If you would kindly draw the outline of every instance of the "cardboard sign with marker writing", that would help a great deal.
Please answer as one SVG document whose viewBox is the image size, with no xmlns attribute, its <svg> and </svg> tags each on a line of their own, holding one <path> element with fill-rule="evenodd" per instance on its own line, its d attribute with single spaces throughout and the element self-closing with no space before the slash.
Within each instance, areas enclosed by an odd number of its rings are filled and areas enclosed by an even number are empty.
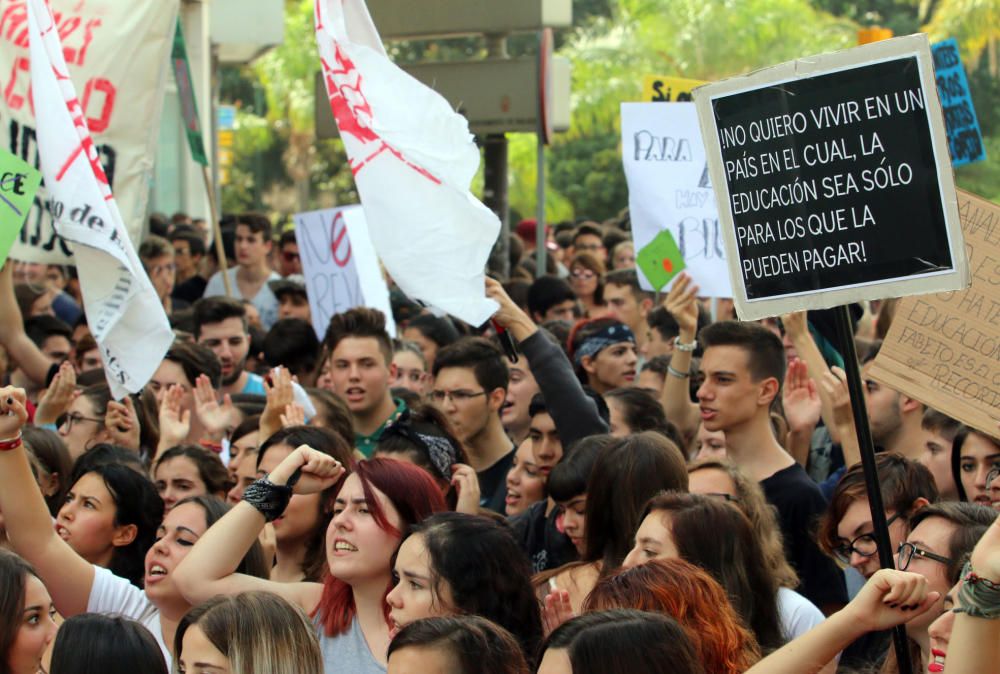
<svg viewBox="0 0 1000 674">
<path fill-rule="evenodd" d="M 1000 420 L 1000 206 L 968 193 L 959 192 L 959 208 L 973 283 L 968 290 L 905 298 L 898 304 L 891 328 L 870 371 L 870 377 L 968 425 L 994 436 L 1000 434 L 997 425 Z"/>
<path fill-rule="evenodd" d="M 933 61 L 926 35 L 916 35 L 798 60 L 694 90 L 730 266 L 736 310 L 742 320 L 756 319 L 809 308 L 821 309 L 858 301 L 962 289 L 969 283 L 945 128 L 934 77 Z"/>
<path fill-rule="evenodd" d="M 18 157 L 4 150 L 0 150 L 0 268 L 3 265 L 15 240 L 24 224 L 42 179 L 41 173 Z"/>
</svg>

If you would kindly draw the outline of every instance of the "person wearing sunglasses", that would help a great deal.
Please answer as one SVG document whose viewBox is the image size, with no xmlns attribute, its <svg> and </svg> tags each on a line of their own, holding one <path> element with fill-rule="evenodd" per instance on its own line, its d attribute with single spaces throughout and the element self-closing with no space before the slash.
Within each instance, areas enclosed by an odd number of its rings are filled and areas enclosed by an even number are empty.
<svg viewBox="0 0 1000 674">
<path fill-rule="evenodd" d="M 293 275 L 303 275 L 301 260 L 297 241 L 294 230 L 290 230 L 282 233 L 279 240 L 279 251 L 277 269 L 278 273 L 284 278 Z"/>
</svg>

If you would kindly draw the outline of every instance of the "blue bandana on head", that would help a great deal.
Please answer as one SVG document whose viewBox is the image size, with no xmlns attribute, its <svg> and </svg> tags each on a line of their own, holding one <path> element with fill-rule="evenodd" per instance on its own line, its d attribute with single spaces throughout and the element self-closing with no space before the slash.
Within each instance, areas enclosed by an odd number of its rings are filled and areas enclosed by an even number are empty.
<svg viewBox="0 0 1000 674">
<path fill-rule="evenodd" d="M 615 323 L 585 338 L 574 354 L 575 365 L 581 365 L 584 357 L 595 356 L 604 349 L 614 344 L 625 342 L 630 342 L 634 345 L 636 340 L 633 333 L 629 327 L 620 323 Z"/>
</svg>

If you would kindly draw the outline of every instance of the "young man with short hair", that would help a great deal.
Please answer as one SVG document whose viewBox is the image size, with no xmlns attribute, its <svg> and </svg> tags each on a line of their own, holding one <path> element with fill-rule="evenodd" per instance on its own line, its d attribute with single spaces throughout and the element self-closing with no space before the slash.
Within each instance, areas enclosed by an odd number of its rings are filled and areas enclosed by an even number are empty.
<svg viewBox="0 0 1000 674">
<path fill-rule="evenodd" d="M 521 358 L 516 362 L 507 362 L 509 373 L 509 382 L 505 401 L 501 409 L 501 419 L 504 429 L 517 446 L 528 436 L 531 419 L 529 408 L 533 398 L 540 390 L 526 358 Z"/>
<path fill-rule="evenodd" d="M 320 346 L 312 324 L 299 318 L 283 318 L 277 322 L 265 336 L 263 354 L 268 366 L 272 368 L 280 366 L 286 367 L 302 386 L 313 387 L 319 372 Z"/>
<path fill-rule="evenodd" d="M 172 295 L 175 299 L 179 299 L 192 304 L 204 295 L 210 277 L 215 266 L 214 258 L 206 257 L 206 243 L 201 234 L 190 226 L 179 226 L 171 232 L 169 239 L 173 247 L 176 270 L 175 286 Z"/>
<path fill-rule="evenodd" d="M 842 573 L 834 563 L 820 551 L 811 534 L 815 518 L 825 511 L 826 503 L 818 486 L 777 440 L 772 429 L 770 411 L 773 403 L 780 394 L 786 366 L 784 348 L 780 339 L 767 329 L 757 324 L 726 321 L 709 325 L 698 336 L 705 350 L 700 364 L 706 379 L 697 392 L 699 414 L 705 430 L 725 432 L 728 458 L 760 484 L 768 501 L 776 508 L 789 562 L 799 574 L 801 582 L 800 592 L 827 614 L 846 602 L 846 590 Z"/>
<path fill-rule="evenodd" d="M 186 410 L 189 414 L 190 424 L 187 437 L 168 439 L 166 429 L 161 429 L 161 436 L 157 454 L 175 444 L 184 442 L 196 444 L 204 440 L 220 444 L 223 436 L 217 433 L 213 436 L 209 435 L 195 410 L 194 393 L 197 378 L 202 374 L 207 376 L 213 389 L 218 390 L 222 380 L 221 368 L 218 359 L 210 349 L 202 345 L 176 340 L 168 350 L 160 364 L 151 377 L 146 386 L 154 393 L 157 403 L 161 404 L 170 387 L 177 386 L 183 391 L 180 406 L 182 413 Z"/>
<path fill-rule="evenodd" d="M 604 230 L 598 223 L 591 221 L 585 221 L 578 226 L 574 231 L 572 241 L 572 246 L 570 258 L 579 253 L 586 252 L 591 254 L 598 258 L 602 263 L 607 264 L 607 250 L 604 244 Z"/>
<path fill-rule="evenodd" d="M 538 324 L 553 320 L 564 320 L 572 323 L 578 318 L 580 310 L 578 301 L 572 287 L 563 279 L 553 276 L 542 276 L 535 280 L 528 289 L 527 296 L 528 309 L 534 322 Z"/>
<path fill-rule="evenodd" d="M 871 379 L 869 375 L 873 362 L 879 351 L 880 344 L 876 344 L 864 358 L 861 374 L 864 382 L 865 400 L 873 441 L 878 447 L 887 452 L 895 452 L 914 460 L 919 459 L 925 449 L 925 442 L 922 423 L 925 407 L 921 402 Z"/>
<path fill-rule="evenodd" d="M 637 350 L 642 358 L 648 336 L 647 317 L 654 304 L 653 295 L 640 287 L 636 269 L 622 269 L 608 273 L 605 277 L 604 298 L 609 314 L 629 327 L 635 336 Z"/>
<path fill-rule="evenodd" d="M 292 275 L 297 275 L 301 276 L 303 272 L 300 255 L 295 232 L 290 230 L 282 233 L 279 240 L 279 246 L 278 271 L 282 277 L 286 278 Z"/>
<path fill-rule="evenodd" d="M 329 356 L 329 374 L 334 392 L 346 403 L 352 415 L 355 434 L 355 448 L 368 458 L 372 455 L 384 429 L 407 410 L 403 400 L 393 400 L 390 390 L 396 369 L 392 361 L 392 342 L 386 330 L 386 320 L 384 314 L 376 309 L 357 307 L 345 312 L 334 315 L 329 324 L 323 343 Z"/>
<path fill-rule="evenodd" d="M 279 275 L 270 268 L 268 259 L 272 246 L 270 221 L 264 216 L 256 214 L 243 214 L 237 219 L 234 244 L 237 266 L 228 270 L 231 287 L 236 298 L 248 299 L 256 306 L 260 314 L 263 327 L 267 331 L 278 319 L 278 301 L 266 282 L 279 279 Z M 220 270 L 210 279 L 205 290 L 205 297 L 221 296 L 225 294 L 225 286 Z"/>
<path fill-rule="evenodd" d="M 952 455 L 953 443 L 962 426 L 961 422 L 931 408 L 927 408 L 924 412 L 921 425 L 925 435 L 923 451 L 917 460 L 927 468 L 933 476 L 941 501 L 959 501 L 959 494 L 952 469 Z"/>
<path fill-rule="evenodd" d="M 485 338 L 468 337 L 442 348 L 436 355 L 433 366 L 434 388 L 430 393 L 433 403 L 447 418 L 455 435 L 462 443 L 471 466 L 478 473 L 481 495 L 480 506 L 500 513 L 504 512 L 505 485 L 506 476 L 512 464 L 515 448 L 514 444 L 505 432 L 500 416 L 500 411 L 506 397 L 509 380 L 509 373 L 500 350 Z"/>
<path fill-rule="evenodd" d="M 246 312 L 241 302 L 227 297 L 208 297 L 200 300 L 194 304 L 194 336 L 197 343 L 210 349 L 217 357 L 221 366 L 221 384 L 220 393 L 233 395 L 243 393 L 261 395 L 266 393 L 262 378 L 254 373 L 246 371 L 245 367 L 250 348 L 250 341 Z"/>
<path fill-rule="evenodd" d="M 154 235 L 149 235 L 140 245 L 137 253 L 163 307 L 166 314 L 170 315 L 176 310 L 186 308 L 188 303 L 181 300 L 175 300 L 172 296 L 175 287 L 176 273 L 175 252 L 173 247 L 167 239 Z"/>
<path fill-rule="evenodd" d="M 278 313 L 279 319 L 297 318 L 311 323 L 311 311 L 307 295 L 304 277 L 300 274 L 293 274 L 281 279 L 269 281 L 268 284 L 278 301 L 279 306 Z"/>
</svg>

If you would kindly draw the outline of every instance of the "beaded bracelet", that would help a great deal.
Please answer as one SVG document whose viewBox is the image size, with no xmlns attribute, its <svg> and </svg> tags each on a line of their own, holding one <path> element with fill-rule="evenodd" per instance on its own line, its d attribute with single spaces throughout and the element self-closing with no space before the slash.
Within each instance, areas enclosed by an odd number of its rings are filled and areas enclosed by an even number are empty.
<svg viewBox="0 0 1000 674">
<path fill-rule="evenodd" d="M 963 566 L 962 576 L 963 581 L 959 594 L 959 603 L 961 608 L 955 608 L 956 612 L 963 612 L 970 616 L 987 619 L 995 619 L 1000 618 L 1000 583 L 982 577 L 974 573 L 970 561 Z"/>
</svg>

